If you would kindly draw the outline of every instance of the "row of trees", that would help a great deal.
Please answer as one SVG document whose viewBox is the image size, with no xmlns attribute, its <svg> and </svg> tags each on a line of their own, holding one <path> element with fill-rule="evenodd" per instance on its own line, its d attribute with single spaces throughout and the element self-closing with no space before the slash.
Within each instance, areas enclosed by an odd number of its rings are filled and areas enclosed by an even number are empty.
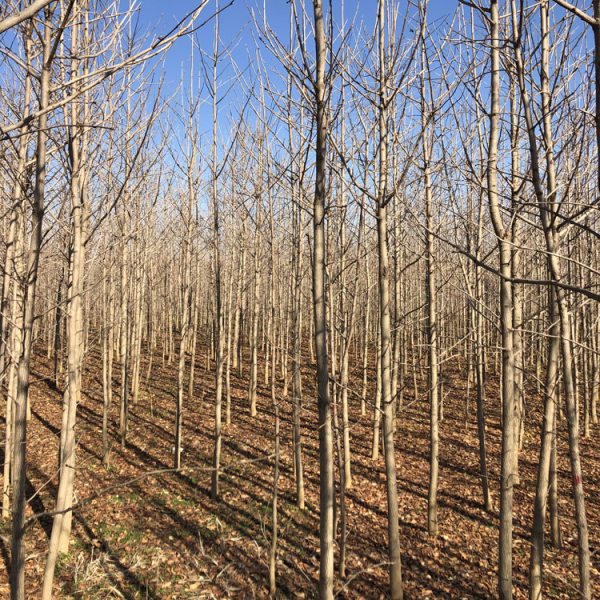
<svg viewBox="0 0 600 600">
<path fill-rule="evenodd" d="M 378 0 L 373 29 L 340 11 L 325 13 L 320 1 L 290 3 L 289 33 L 272 30 L 266 14 L 253 15 L 263 57 L 239 71 L 219 35 L 219 15 L 227 7 L 205 2 L 165 37 L 139 41 L 132 14 L 99 1 L 39 1 L 6 7 L 2 22 L 2 155 L 3 259 L 0 371 L 7 398 L 2 517 L 12 511 L 11 598 L 25 598 L 24 555 L 28 389 L 33 348 L 54 358 L 55 384 L 64 394 L 58 493 L 44 581 L 44 598 L 50 598 L 56 558 L 69 547 L 75 469 L 76 414 L 86 353 L 101 350 L 104 405 L 101 436 L 104 461 L 109 462 L 112 445 L 109 416 L 114 396 L 119 402 L 118 444 L 127 445 L 129 405 L 144 401 L 142 391 L 157 361 L 177 362 L 178 384 L 174 429 L 174 469 L 181 469 L 187 399 L 194 393 L 197 339 L 205 337 L 215 378 L 212 496 L 218 499 L 223 420 L 231 421 L 231 371 L 248 376 L 248 413 L 257 416 L 258 358 L 265 358 L 265 384 L 270 385 L 275 458 L 270 588 L 276 590 L 279 403 L 290 395 L 293 408 L 294 473 L 298 506 L 304 508 L 301 420 L 303 402 L 301 369 L 307 361 L 316 361 L 320 451 L 320 597 L 333 598 L 335 520 L 341 519 L 339 572 L 345 574 L 345 493 L 352 485 L 352 431 L 348 408 L 355 402 L 373 417 L 372 459 L 383 449 L 386 467 L 391 598 L 402 598 L 394 430 L 404 408 L 419 397 L 417 378 L 426 377 L 430 413 L 429 534 L 438 534 L 439 422 L 443 420 L 445 368 L 456 360 L 468 378 L 464 420 L 477 419 L 483 506 L 493 512 L 494 483 L 488 480 L 485 407 L 498 400 L 503 411 L 498 581 L 500 598 L 512 598 L 512 503 L 525 427 L 540 427 L 540 456 L 531 545 L 530 598 L 542 598 L 544 517 L 550 504 L 553 544 L 560 545 L 556 496 L 556 435 L 566 421 L 578 536 L 580 594 L 591 599 L 590 560 L 578 427 L 588 436 L 597 419 L 600 367 L 598 358 L 597 195 L 598 176 L 590 71 L 594 63 L 582 23 L 598 24 L 574 7 L 557 8 L 545 0 L 529 5 L 461 5 L 452 19 L 430 22 L 425 3 L 402 14 L 397 2 Z M 190 75 L 167 103 L 156 70 L 156 56 L 189 30 L 202 10 L 213 15 L 214 43 L 209 51 L 191 34 Z M 528 419 L 528 400 L 538 391 L 544 399 L 543 424 Z M 486 397 L 486 381 L 500 377 L 500 399 Z M 376 392 L 370 393 L 370 363 L 376 363 Z M 336 499 L 336 454 L 340 495 Z M 204 129 L 211 143 L 200 143 Z"/>
</svg>

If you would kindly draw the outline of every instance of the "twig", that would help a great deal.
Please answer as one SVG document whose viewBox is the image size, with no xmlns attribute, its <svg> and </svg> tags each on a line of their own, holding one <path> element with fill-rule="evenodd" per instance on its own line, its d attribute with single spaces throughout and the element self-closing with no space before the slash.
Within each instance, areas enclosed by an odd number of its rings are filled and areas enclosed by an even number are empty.
<svg viewBox="0 0 600 600">
<path fill-rule="evenodd" d="M 351 582 L 359 576 L 372 570 L 378 567 L 383 566 L 389 565 L 391 563 L 388 561 L 378 563 L 366 568 L 359 571 L 349 578 L 347 580 L 344 584 L 335 594 L 335 596 L 339 596 L 350 584 Z"/>
</svg>

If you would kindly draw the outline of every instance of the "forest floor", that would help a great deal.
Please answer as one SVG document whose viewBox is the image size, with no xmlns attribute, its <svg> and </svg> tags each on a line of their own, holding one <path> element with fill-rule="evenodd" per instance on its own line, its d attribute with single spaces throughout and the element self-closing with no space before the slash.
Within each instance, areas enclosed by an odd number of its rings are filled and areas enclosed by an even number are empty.
<svg viewBox="0 0 600 600">
<path fill-rule="evenodd" d="M 58 561 L 54 597 L 97 600 L 111 598 L 155 600 L 213 598 L 267 598 L 273 468 L 272 455 L 274 422 L 269 389 L 259 385 L 258 417 L 248 416 L 246 369 L 241 379 L 232 373 L 232 423 L 224 427 L 220 500 L 209 499 L 214 421 L 214 371 L 205 372 L 205 355 L 199 354 L 194 400 L 184 408 L 182 471 L 140 476 L 150 471 L 171 469 L 173 463 L 175 402 L 177 391 L 176 361 L 165 364 L 157 357 L 148 386 L 143 385 L 137 405 L 131 407 L 127 448 L 117 443 L 118 402 L 117 362 L 111 421 L 112 453 L 108 468 L 101 465 L 102 390 L 100 356 L 92 351 L 87 359 L 82 398 L 78 413 L 78 471 L 76 477 L 76 501 L 100 495 L 74 512 L 71 550 Z M 429 427 L 427 396 L 422 382 L 416 401 L 410 388 L 405 392 L 405 408 L 399 413 L 396 440 L 404 598 L 444 598 L 467 599 L 497 597 L 496 586 L 500 439 L 497 378 L 490 377 L 487 406 L 487 444 L 494 510 L 490 515 L 482 509 L 474 398 L 468 423 L 465 427 L 465 376 L 458 364 L 447 364 L 444 375 L 445 413 L 440 429 L 439 537 L 427 536 L 427 510 Z M 291 443 L 291 400 L 282 397 L 282 438 L 277 575 L 278 598 L 317 598 L 319 558 L 318 517 L 318 438 L 313 366 L 305 367 L 302 424 L 307 509 L 296 508 Z M 361 417 L 358 403 L 351 400 L 352 488 L 347 495 L 347 579 L 336 578 L 335 589 L 339 598 L 383 598 L 387 596 L 386 502 L 384 460 L 371 461 L 371 415 Z M 31 391 L 32 415 L 28 431 L 28 515 L 52 510 L 57 487 L 56 468 L 62 396 L 52 383 L 50 361 L 37 354 Z M 528 389 L 524 445 L 520 457 L 521 482 L 515 489 L 513 554 L 515 598 L 525 598 L 541 416 L 541 399 Z M 564 546 L 561 551 L 545 546 L 547 598 L 577 598 L 578 562 L 565 421 L 559 424 L 559 508 Z M 594 425 L 591 438 L 581 442 L 591 547 L 593 552 L 592 589 L 600 596 L 600 426 Z M 27 532 L 26 588 L 29 599 L 39 597 L 51 524 L 48 517 L 35 520 Z M 0 522 L 0 559 L 7 569 L 0 569 L 0 598 L 8 598 L 9 524 Z M 259 384 L 265 384 L 261 364 Z"/>
</svg>

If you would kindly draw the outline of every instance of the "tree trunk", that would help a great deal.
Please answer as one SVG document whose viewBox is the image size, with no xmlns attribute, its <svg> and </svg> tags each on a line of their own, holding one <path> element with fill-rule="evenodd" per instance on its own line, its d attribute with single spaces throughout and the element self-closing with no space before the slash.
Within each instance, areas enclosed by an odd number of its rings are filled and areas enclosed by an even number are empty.
<svg viewBox="0 0 600 600">
<path fill-rule="evenodd" d="M 259 305 L 260 273 L 259 258 L 260 236 L 258 232 L 258 222 L 257 225 L 256 241 L 254 249 L 254 283 L 253 304 L 251 330 L 251 356 L 250 369 L 249 396 L 250 416 L 256 416 L 256 398 L 258 371 L 257 357 L 258 335 Z"/>
<path fill-rule="evenodd" d="M 325 220 L 327 141 L 328 122 L 325 80 L 326 46 L 322 0 L 313 0 L 316 70 L 314 82 L 315 86 L 316 132 L 315 185 L 313 223 L 313 291 L 315 346 L 317 363 L 317 378 L 319 422 L 320 488 L 320 559 L 319 592 L 320 600 L 333 600 L 333 535 L 334 480 L 333 465 L 333 448 L 328 366 L 325 273 Z"/>
<path fill-rule="evenodd" d="M 4 458 L 1 519 L 8 519 L 10 508 L 10 486 L 14 471 L 12 467 L 14 414 L 17 376 L 17 365 L 10 357 L 10 353 L 19 358 L 22 353 L 23 313 L 21 287 L 18 283 L 23 275 L 22 256 L 25 232 L 22 221 L 24 217 L 22 202 L 25 183 L 24 175 L 27 152 L 28 137 L 26 127 L 23 127 L 20 132 L 19 146 L 12 190 L 13 205 L 10 218 L 6 249 L 0 312 L 0 383 L 8 363 L 9 377 L 7 391 Z M 23 114 L 25 119 L 30 114 L 31 89 L 31 78 L 27 72 L 26 77 L 23 104 Z M 31 39 L 28 31 L 25 45 L 26 63 L 30 64 Z M 9 330 L 9 313 L 13 321 L 12 329 Z"/>
<path fill-rule="evenodd" d="M 40 84 L 39 107 L 42 112 L 38 120 L 35 171 L 35 180 L 32 203 L 32 217 L 30 243 L 27 252 L 27 270 L 24 294 L 22 352 L 18 359 L 17 378 L 17 390 L 13 410 L 14 427 L 13 442 L 13 488 L 10 580 L 11 600 L 25 600 L 25 583 L 24 576 L 25 560 L 24 529 L 26 500 L 25 496 L 26 480 L 26 422 L 35 308 L 38 268 L 42 237 L 42 226 L 45 207 L 44 202 L 46 170 L 47 115 L 44 111 L 49 102 L 51 63 L 52 9 L 46 7 L 44 25 L 42 66 Z M 27 45 L 32 40 L 28 35 Z"/>
<path fill-rule="evenodd" d="M 215 294 L 216 315 L 215 320 L 216 353 L 215 358 L 215 420 L 213 466 L 211 485 L 211 498 L 216 499 L 219 493 L 219 474 L 222 437 L 222 393 L 224 337 L 223 332 L 223 316 L 221 292 L 220 222 L 219 205 L 217 193 L 217 90 L 217 69 L 219 58 L 219 17 L 217 12 L 215 19 L 212 90 L 213 110 L 213 137 L 212 160 L 212 195 L 211 202 L 213 226 L 213 235 L 212 244 L 214 268 Z M 218 12 L 218 2 L 216 8 Z"/>
<path fill-rule="evenodd" d="M 42 591 L 42 600 L 50 600 L 56 560 L 59 554 L 68 552 L 72 521 L 72 508 L 76 467 L 75 454 L 76 446 L 75 431 L 77 406 L 80 398 L 84 348 L 83 284 L 85 264 L 85 199 L 87 182 L 85 169 L 87 136 L 80 124 L 86 121 L 86 114 L 80 114 L 76 104 L 72 102 L 70 118 L 71 127 L 69 131 L 70 159 L 70 182 L 71 226 L 72 234 L 69 271 L 69 284 L 67 290 L 67 379 L 63 402 L 63 427 L 61 435 L 60 477 L 55 510 L 60 512 L 54 518 Z M 72 55 L 76 57 L 80 46 L 80 35 L 83 39 L 87 33 L 74 22 L 71 32 Z M 80 70 L 79 59 L 73 58 L 72 71 L 77 74 Z M 76 10 L 75 18 L 83 18 Z M 83 72 L 87 71 L 84 61 Z M 84 96 L 84 102 L 88 99 Z"/>
<path fill-rule="evenodd" d="M 429 365 L 428 374 L 428 390 L 430 409 L 430 470 L 428 494 L 428 531 L 430 535 L 437 536 L 438 530 L 437 500 L 439 462 L 439 429 L 438 334 L 435 269 L 434 258 L 434 242 L 430 156 L 431 151 L 427 124 L 428 118 L 428 109 L 426 104 L 425 75 L 429 70 L 429 65 L 426 54 L 424 34 L 426 30 L 426 4 L 422 10 L 421 63 L 422 68 L 421 81 L 421 130 L 425 201 L 426 255 L 426 293 L 427 315 L 427 337 Z"/>
<path fill-rule="evenodd" d="M 386 108 L 388 104 L 384 49 L 385 45 L 385 0 L 378 0 L 378 108 L 379 155 L 377 201 L 377 230 L 379 269 L 379 298 L 381 365 L 381 392 L 383 408 L 383 437 L 386 477 L 387 504 L 388 510 L 388 529 L 390 588 L 390 597 L 394 600 L 400 600 L 404 597 L 402 583 L 396 469 L 394 441 L 394 411 L 391 390 L 391 364 L 392 348 L 390 307 L 387 205 L 387 188 L 388 168 L 387 147 L 388 143 L 387 118 Z"/>
<path fill-rule="evenodd" d="M 292 414 L 294 469 L 296 484 L 296 504 L 300 509 L 304 509 L 305 503 L 304 478 L 302 456 L 301 421 L 302 393 L 301 368 L 302 360 L 301 350 L 302 342 L 302 246 L 303 224 L 302 212 L 298 195 L 298 185 L 294 183 L 292 192 L 294 200 L 293 205 L 293 222 L 294 244 L 292 259 L 292 278 L 293 344 L 292 375 Z"/>
<path fill-rule="evenodd" d="M 550 482 L 550 470 L 555 431 L 555 409 L 558 401 L 557 390 L 559 351 L 560 351 L 558 318 L 554 291 L 550 287 L 548 294 L 550 329 L 550 340 L 545 387 L 545 399 L 544 414 L 541 435 L 541 444 L 538 471 L 531 541 L 529 581 L 530 585 L 529 596 L 530 600 L 541 600 L 542 596 L 544 536 L 544 526 L 548 493 Z"/>
<path fill-rule="evenodd" d="M 490 0 L 491 92 L 489 148 L 487 176 L 489 208 L 497 240 L 500 257 L 500 301 L 502 364 L 502 441 L 499 552 L 498 583 L 500 600 L 512 600 L 512 532 L 515 440 L 514 439 L 514 358 L 513 335 L 513 300 L 511 278 L 512 248 L 508 239 L 510 231 L 506 231 L 500 211 L 497 178 L 497 162 L 500 110 L 499 90 L 500 86 L 500 52 L 498 0 Z"/>
</svg>

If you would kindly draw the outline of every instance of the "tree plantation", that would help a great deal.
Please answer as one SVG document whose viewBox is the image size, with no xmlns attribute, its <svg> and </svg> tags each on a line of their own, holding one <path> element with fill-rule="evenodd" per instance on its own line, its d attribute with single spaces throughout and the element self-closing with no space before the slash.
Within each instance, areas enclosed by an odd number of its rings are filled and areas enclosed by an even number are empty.
<svg viewBox="0 0 600 600">
<path fill-rule="evenodd" d="M 578 0 L 466 0 L 442 6 L 437 0 L 315 1 L 184 0 L 166 8 L 154 0 L 6 0 L 0 7 L 0 379 L 2 415 L 1 599 L 390 598 L 565 598 L 590 600 L 600 594 L 600 243 L 600 0 L 590 7 Z M 172 20 L 154 18 L 158 6 L 176 13 Z"/>
</svg>

